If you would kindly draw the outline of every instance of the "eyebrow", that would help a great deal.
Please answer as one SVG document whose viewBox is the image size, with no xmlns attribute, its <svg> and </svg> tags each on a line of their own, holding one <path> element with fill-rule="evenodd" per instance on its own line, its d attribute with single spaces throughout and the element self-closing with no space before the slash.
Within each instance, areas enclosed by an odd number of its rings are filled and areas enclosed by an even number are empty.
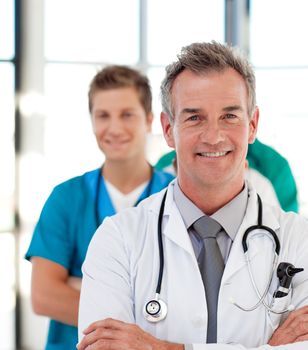
<svg viewBox="0 0 308 350">
<path fill-rule="evenodd" d="M 197 113 L 201 112 L 201 109 L 199 108 L 184 108 L 181 112 L 181 114 L 186 114 Z"/>
<path fill-rule="evenodd" d="M 230 105 L 232 106 L 227 106 L 222 109 L 222 111 L 226 112 L 239 111 L 243 111 L 243 108 L 239 105 Z M 181 112 L 181 114 L 186 114 L 199 113 L 203 110 L 199 108 L 184 108 Z"/>
<path fill-rule="evenodd" d="M 224 106 L 223 111 L 226 112 L 239 111 L 243 111 L 243 108 L 239 105 L 233 105 L 225 107 Z"/>
</svg>

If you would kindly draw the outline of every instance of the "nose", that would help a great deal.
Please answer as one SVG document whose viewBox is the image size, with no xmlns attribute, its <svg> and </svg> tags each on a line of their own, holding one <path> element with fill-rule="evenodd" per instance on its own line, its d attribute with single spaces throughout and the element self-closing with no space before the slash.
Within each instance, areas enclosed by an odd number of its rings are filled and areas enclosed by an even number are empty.
<svg viewBox="0 0 308 350">
<path fill-rule="evenodd" d="M 111 117 L 110 119 L 109 117 L 107 128 L 108 132 L 113 135 L 117 135 L 121 133 L 122 131 L 123 126 L 121 121 L 120 118 L 115 117 Z"/>
<path fill-rule="evenodd" d="M 200 137 L 202 142 L 212 145 L 215 145 L 224 140 L 223 132 L 220 127 L 218 122 L 214 121 L 212 122 L 208 121 L 203 125 L 202 126 L 202 131 Z"/>
</svg>

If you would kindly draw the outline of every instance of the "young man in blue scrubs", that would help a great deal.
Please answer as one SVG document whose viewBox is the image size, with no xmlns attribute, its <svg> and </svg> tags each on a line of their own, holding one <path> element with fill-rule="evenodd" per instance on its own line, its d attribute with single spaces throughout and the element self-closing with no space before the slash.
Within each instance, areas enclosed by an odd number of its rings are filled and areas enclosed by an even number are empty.
<svg viewBox="0 0 308 350">
<path fill-rule="evenodd" d="M 77 341 L 77 324 L 81 274 L 81 266 L 85 258 L 88 245 L 95 231 L 106 216 L 111 216 L 123 208 L 135 205 L 148 196 L 166 187 L 173 177 L 172 175 L 153 169 L 147 161 L 145 153 L 146 135 L 150 132 L 153 117 L 151 107 L 152 98 L 148 79 L 136 70 L 123 66 L 109 66 L 100 71 L 92 80 L 89 91 L 89 107 L 93 129 L 97 143 L 105 158 L 103 166 L 71 179 L 55 187 L 45 204 L 35 230 L 26 258 L 32 262 L 32 302 L 35 313 L 51 317 L 46 350 L 68 350 L 75 349 Z"/>
</svg>

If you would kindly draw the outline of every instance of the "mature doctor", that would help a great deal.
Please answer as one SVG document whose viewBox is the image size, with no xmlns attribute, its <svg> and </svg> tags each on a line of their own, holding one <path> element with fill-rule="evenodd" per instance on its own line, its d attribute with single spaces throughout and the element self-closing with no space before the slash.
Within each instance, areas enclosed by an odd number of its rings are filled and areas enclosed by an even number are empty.
<svg viewBox="0 0 308 350">
<path fill-rule="evenodd" d="M 106 219 L 97 231 L 90 245 L 84 265 L 79 315 L 79 349 L 156 350 L 177 350 L 190 349 L 201 350 L 269 349 L 276 346 L 278 350 L 308 349 L 308 224 L 305 219 L 293 213 L 286 213 L 277 207 L 270 207 L 258 200 L 257 193 L 244 179 L 245 161 L 248 144 L 254 142 L 258 125 L 259 111 L 255 104 L 255 78 L 251 66 L 235 49 L 213 42 L 193 44 L 183 49 L 176 62 L 167 67 L 166 76 L 161 87 L 163 109 L 161 120 L 165 138 L 169 146 L 175 148 L 178 156 L 178 178 L 166 190 L 145 200 L 138 206 Z M 258 227 L 248 232 L 247 228 L 258 224 L 269 227 L 268 229 Z M 158 237 L 161 220 L 161 248 Z M 158 280 L 160 271 L 162 275 L 161 287 Z M 160 251 L 164 260 L 163 269 Z"/>
</svg>

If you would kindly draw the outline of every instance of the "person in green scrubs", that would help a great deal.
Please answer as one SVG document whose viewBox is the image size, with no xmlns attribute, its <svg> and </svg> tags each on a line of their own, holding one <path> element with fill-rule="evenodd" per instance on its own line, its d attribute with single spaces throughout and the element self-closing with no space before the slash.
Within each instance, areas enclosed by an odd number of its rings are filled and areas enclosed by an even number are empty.
<svg viewBox="0 0 308 350">
<path fill-rule="evenodd" d="M 281 154 L 271 147 L 256 139 L 253 144 L 249 144 L 247 157 L 248 169 L 247 175 L 251 180 L 256 188 L 260 192 L 260 196 L 264 191 L 265 201 L 267 200 L 274 204 L 278 203 L 283 210 L 298 212 L 299 210 L 299 206 L 297 194 L 297 188 L 295 180 L 288 162 Z M 175 174 L 176 160 L 176 155 L 174 150 L 160 157 L 155 166 L 157 169 L 166 171 Z M 250 174 L 250 169 L 253 174 Z"/>
</svg>

